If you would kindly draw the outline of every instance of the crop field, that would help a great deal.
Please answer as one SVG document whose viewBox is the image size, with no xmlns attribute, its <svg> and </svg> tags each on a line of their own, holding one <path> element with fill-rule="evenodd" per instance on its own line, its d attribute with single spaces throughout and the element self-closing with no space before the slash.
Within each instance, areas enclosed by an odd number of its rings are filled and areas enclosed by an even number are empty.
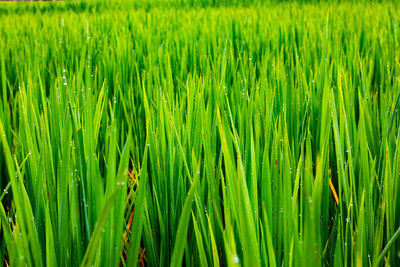
<svg viewBox="0 0 400 267">
<path fill-rule="evenodd" d="M 101 2 L 0 3 L 0 266 L 379 266 L 400 266 L 400 12 L 397 1 L 370 2 L 281 2 L 235 1 L 117 0 Z"/>
</svg>

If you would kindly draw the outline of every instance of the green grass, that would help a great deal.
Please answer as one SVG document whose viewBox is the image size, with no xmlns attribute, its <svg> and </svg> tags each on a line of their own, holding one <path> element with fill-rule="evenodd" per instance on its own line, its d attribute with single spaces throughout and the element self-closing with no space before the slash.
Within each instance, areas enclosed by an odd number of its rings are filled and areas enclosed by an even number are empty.
<svg viewBox="0 0 400 267">
<path fill-rule="evenodd" d="M 174 2 L 170 1 L 144 2 L 5 4 L 0 7 L 0 257 L 2 266 L 131 266 L 144 264 L 150 266 L 321 266 L 400 266 L 400 88 L 400 13 L 396 3 L 264 3 L 227 1 Z M 332 187 L 339 198 L 336 204 Z"/>
</svg>

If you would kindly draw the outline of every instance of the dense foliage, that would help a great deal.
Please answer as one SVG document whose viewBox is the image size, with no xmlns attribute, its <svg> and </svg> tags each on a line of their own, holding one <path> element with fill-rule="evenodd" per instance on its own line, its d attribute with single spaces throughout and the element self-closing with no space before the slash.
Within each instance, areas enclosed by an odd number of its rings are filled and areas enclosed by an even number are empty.
<svg viewBox="0 0 400 267">
<path fill-rule="evenodd" d="M 398 114 L 400 90 L 400 55 L 399 10 L 394 3 L 301 4 L 297 3 L 229 5 L 230 2 L 210 5 L 148 1 L 121 3 L 79 3 L 5 4 L 0 8 L 0 255 L 2 265 L 57 266 L 116 266 L 120 265 L 179 266 L 235 265 L 252 266 L 339 266 L 400 265 L 400 119 Z"/>
</svg>

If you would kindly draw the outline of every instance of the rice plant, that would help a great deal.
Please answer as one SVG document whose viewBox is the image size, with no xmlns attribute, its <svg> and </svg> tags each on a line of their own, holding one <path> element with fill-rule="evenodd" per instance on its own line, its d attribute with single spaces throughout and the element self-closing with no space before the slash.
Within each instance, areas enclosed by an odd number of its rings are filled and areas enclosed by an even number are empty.
<svg viewBox="0 0 400 267">
<path fill-rule="evenodd" d="M 0 257 L 2 266 L 352 266 L 400 266 L 400 101 L 400 10 L 396 1 L 313 3 L 306 2 L 131 0 L 127 2 L 2 3 L 0 8 Z"/>
</svg>

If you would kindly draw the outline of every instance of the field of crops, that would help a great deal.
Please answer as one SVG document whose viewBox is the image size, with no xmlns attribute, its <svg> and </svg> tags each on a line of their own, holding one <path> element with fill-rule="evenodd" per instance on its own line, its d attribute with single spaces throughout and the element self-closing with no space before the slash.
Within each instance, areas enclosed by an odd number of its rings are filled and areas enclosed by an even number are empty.
<svg viewBox="0 0 400 267">
<path fill-rule="evenodd" d="M 400 82 L 400 10 L 395 2 L 369 3 L 253 3 L 234 1 L 131 1 L 127 2 L 0 3 L 0 266 L 290 266 L 400 266 L 400 261 Z"/>
</svg>

